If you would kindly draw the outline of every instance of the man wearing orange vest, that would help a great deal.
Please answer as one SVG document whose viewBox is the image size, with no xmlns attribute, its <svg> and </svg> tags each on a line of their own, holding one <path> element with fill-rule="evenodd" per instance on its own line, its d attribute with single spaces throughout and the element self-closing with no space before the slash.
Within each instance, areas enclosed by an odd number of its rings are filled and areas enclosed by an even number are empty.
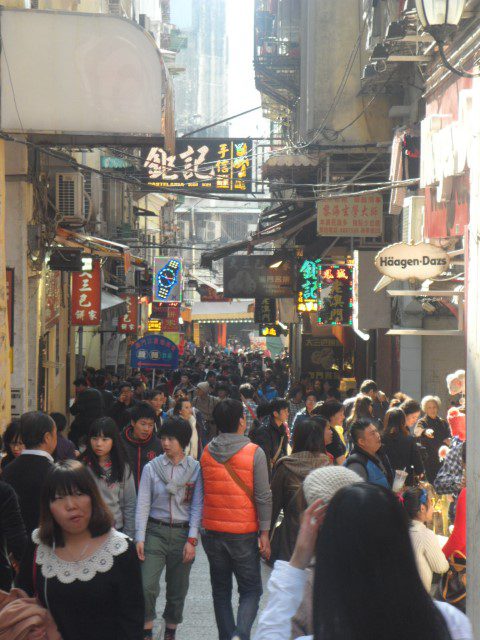
<svg viewBox="0 0 480 640">
<path fill-rule="evenodd" d="M 210 564 L 210 572 L 215 614 L 220 640 L 249 640 L 251 629 L 257 613 L 262 590 L 260 567 L 260 555 L 266 559 L 270 556 L 269 532 L 272 508 L 272 500 L 269 482 L 268 465 L 264 451 L 245 436 L 246 420 L 242 402 L 232 399 L 224 399 L 213 410 L 213 418 L 219 433 L 205 449 L 201 458 L 201 464 L 204 487 L 204 505 L 202 525 L 202 542 Z M 237 581 L 240 599 L 236 623 L 231 602 L 233 574 Z"/>
</svg>

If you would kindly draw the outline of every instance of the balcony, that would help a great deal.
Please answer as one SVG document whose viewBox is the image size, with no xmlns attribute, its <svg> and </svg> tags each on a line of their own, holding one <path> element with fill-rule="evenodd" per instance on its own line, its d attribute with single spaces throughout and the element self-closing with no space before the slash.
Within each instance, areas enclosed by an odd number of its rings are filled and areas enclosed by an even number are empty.
<svg viewBox="0 0 480 640">
<path fill-rule="evenodd" d="M 300 92 L 300 39 L 299 35 L 300 15 L 300 3 L 296 0 L 256 0 L 255 9 L 254 63 L 256 87 L 262 95 L 262 104 L 265 116 L 273 120 L 285 119 L 293 111 Z"/>
</svg>

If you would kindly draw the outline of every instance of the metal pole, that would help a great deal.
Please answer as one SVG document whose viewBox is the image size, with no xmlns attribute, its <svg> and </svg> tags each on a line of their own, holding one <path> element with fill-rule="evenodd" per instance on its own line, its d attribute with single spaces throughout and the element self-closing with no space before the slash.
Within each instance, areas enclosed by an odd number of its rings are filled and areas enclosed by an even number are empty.
<svg viewBox="0 0 480 640">
<path fill-rule="evenodd" d="M 155 387 L 155 369 L 153 369 L 152 372 L 152 391 Z"/>
</svg>

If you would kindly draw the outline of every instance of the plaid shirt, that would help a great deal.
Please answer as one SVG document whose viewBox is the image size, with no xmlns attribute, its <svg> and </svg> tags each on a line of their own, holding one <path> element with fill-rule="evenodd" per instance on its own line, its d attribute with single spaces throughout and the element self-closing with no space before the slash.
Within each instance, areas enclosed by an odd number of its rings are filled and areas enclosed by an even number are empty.
<svg viewBox="0 0 480 640">
<path fill-rule="evenodd" d="M 247 429 L 246 430 L 245 435 L 248 435 L 252 427 L 253 421 L 256 417 L 257 406 L 252 400 L 248 400 L 242 404 L 244 404 L 244 413 L 245 413 Z M 253 412 L 253 417 L 252 415 Z"/>
<path fill-rule="evenodd" d="M 440 495 L 449 494 L 456 494 L 460 491 L 463 475 L 463 463 L 462 459 L 463 445 L 463 441 L 456 436 L 452 440 L 451 447 L 436 477 L 434 484 L 435 491 Z"/>
</svg>

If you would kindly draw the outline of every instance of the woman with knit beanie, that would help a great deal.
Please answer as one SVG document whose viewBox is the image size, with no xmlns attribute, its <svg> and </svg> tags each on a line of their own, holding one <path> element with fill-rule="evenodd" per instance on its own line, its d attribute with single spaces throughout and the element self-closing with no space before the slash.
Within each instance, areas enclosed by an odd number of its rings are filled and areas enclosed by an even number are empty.
<svg viewBox="0 0 480 640">
<path fill-rule="evenodd" d="M 293 435 L 291 455 L 281 458 L 276 464 L 271 486 L 273 506 L 272 513 L 271 538 L 272 555 L 270 561 L 278 559 L 289 561 L 294 548 L 300 525 L 300 515 L 304 510 L 306 505 L 302 489 L 302 484 L 304 480 L 313 469 L 330 465 L 331 463 L 326 451 L 325 434 L 327 423 L 322 418 L 315 420 L 307 420 L 300 422 Z M 283 518 L 277 527 L 277 520 L 283 511 Z"/>
</svg>

